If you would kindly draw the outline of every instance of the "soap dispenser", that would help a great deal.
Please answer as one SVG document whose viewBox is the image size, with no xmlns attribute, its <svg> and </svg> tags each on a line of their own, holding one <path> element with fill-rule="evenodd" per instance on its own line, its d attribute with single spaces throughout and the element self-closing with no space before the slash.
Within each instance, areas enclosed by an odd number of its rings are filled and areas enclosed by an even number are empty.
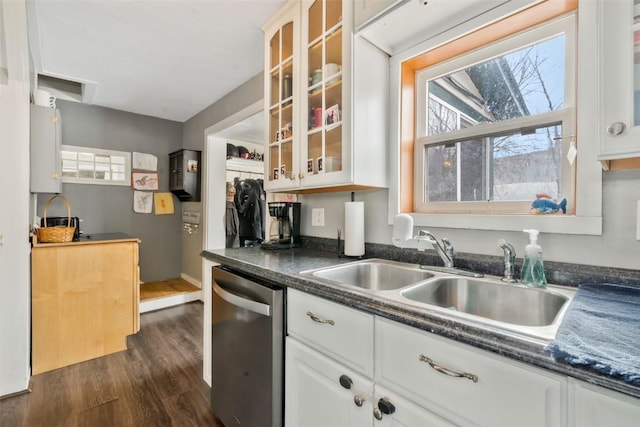
<svg viewBox="0 0 640 427">
<path fill-rule="evenodd" d="M 546 288 L 546 279 L 543 260 L 542 248 L 537 243 L 539 231 L 534 229 L 525 229 L 523 231 L 529 234 L 530 241 L 528 245 L 526 245 L 524 252 L 524 261 L 521 273 L 521 283 L 531 287 Z"/>
</svg>

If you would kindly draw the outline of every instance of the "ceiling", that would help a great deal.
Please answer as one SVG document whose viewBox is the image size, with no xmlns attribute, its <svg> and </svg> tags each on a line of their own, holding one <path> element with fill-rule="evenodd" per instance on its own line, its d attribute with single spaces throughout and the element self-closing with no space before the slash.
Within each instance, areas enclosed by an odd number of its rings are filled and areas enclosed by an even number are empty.
<svg viewBox="0 0 640 427">
<path fill-rule="evenodd" d="M 262 111 L 261 111 L 215 134 L 216 137 L 245 142 L 262 145 L 264 144 L 264 116 Z"/>
<path fill-rule="evenodd" d="M 56 79 L 41 78 L 40 88 L 50 83 L 51 92 L 59 97 L 130 112 L 182 122 L 190 118 L 260 72 L 264 66 L 264 42 L 261 27 L 285 0 L 27 0 L 29 39 L 36 73 Z"/>
</svg>

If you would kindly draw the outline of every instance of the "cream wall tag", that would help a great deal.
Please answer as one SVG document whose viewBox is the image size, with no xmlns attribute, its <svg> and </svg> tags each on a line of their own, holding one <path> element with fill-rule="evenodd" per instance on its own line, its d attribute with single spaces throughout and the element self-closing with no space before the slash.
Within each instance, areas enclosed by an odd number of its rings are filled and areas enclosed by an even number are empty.
<svg viewBox="0 0 640 427">
<path fill-rule="evenodd" d="M 570 143 L 570 147 L 567 154 L 567 158 L 569 162 L 569 163 L 572 167 L 574 163 L 577 155 L 577 150 L 575 142 L 575 139 L 572 135 Z"/>
</svg>

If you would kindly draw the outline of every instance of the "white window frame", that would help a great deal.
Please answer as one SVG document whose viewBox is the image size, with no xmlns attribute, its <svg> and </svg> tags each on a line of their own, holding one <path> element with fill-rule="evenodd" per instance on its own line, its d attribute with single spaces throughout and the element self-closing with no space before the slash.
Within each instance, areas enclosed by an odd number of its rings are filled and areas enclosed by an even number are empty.
<svg viewBox="0 0 640 427">
<path fill-rule="evenodd" d="M 464 212 L 485 214 L 489 213 L 502 214 L 528 213 L 533 197 L 528 201 L 465 201 L 431 202 L 425 200 L 425 189 L 427 181 L 425 174 L 425 157 L 426 147 L 447 142 L 456 142 L 488 137 L 496 135 L 558 124 L 562 125 L 562 166 L 561 177 L 562 189 L 561 194 L 568 199 L 568 213 L 573 213 L 575 208 L 574 199 L 574 169 L 566 159 L 571 139 L 575 134 L 574 106 L 575 80 L 575 32 L 576 28 L 575 15 L 571 14 L 526 30 L 483 47 L 422 70 L 416 73 L 416 139 L 414 147 L 415 170 L 414 189 L 414 206 L 417 211 L 428 213 L 459 213 Z M 427 124 L 428 82 L 478 63 L 486 61 L 555 37 L 563 34 L 565 38 L 564 63 L 564 105 L 562 109 L 512 119 L 489 123 L 480 123 L 475 126 L 435 135 L 428 135 Z"/>
<path fill-rule="evenodd" d="M 125 169 L 124 174 L 124 180 L 106 180 L 91 178 L 83 178 L 62 176 L 62 182 L 66 183 L 85 184 L 104 185 L 131 186 L 131 152 L 124 152 L 120 151 L 96 148 L 65 145 L 61 145 L 61 150 L 63 151 L 90 153 L 95 155 L 114 156 L 123 157 Z"/>
<path fill-rule="evenodd" d="M 602 98 L 601 85 L 598 79 L 602 65 L 598 60 L 602 47 L 597 34 L 597 14 L 595 2 L 581 0 L 577 11 L 576 112 L 576 135 L 579 146 L 576 163 L 576 211 L 574 215 L 502 215 L 461 213 L 457 214 L 430 214 L 401 211 L 413 217 L 415 226 L 460 229 L 520 231 L 524 228 L 534 228 L 546 233 L 589 235 L 602 235 L 602 168 L 597 159 L 597 148 L 602 137 L 599 123 L 598 106 Z M 401 213 L 400 186 L 401 122 L 401 79 L 403 62 L 497 20 L 505 16 L 505 9 L 492 11 L 468 21 L 454 28 L 399 52 L 390 58 L 391 89 L 390 94 L 390 178 L 388 223 L 392 224 L 396 214 Z M 513 12 L 518 11 L 514 4 Z"/>
</svg>

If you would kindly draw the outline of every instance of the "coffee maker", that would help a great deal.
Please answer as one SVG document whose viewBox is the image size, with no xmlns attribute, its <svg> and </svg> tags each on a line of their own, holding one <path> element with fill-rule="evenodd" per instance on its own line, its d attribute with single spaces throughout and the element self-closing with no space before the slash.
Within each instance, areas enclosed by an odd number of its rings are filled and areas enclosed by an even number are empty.
<svg viewBox="0 0 640 427">
<path fill-rule="evenodd" d="M 269 202 L 268 207 L 270 215 L 273 219 L 269 228 L 268 241 L 262 243 L 261 247 L 265 249 L 283 249 L 299 247 L 301 243 L 300 232 L 301 203 L 297 202 Z"/>
</svg>

